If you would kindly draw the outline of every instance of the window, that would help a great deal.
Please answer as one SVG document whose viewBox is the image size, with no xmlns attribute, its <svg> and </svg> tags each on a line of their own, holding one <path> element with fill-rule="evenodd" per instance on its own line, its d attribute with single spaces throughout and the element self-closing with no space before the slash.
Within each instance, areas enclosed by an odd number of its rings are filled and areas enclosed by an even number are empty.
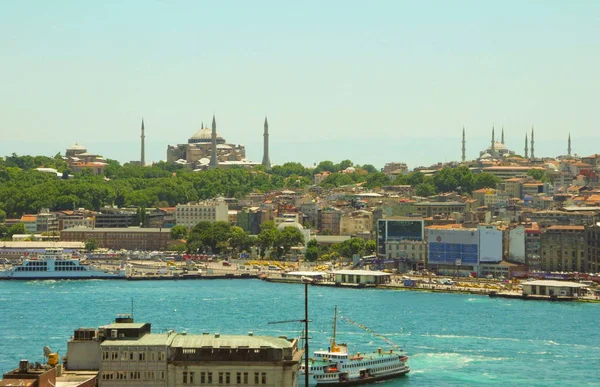
<svg viewBox="0 0 600 387">
<path fill-rule="evenodd" d="M 111 360 L 118 360 L 119 353 L 118 351 L 115 351 L 111 352 Z"/>
<path fill-rule="evenodd" d="M 112 372 L 103 372 L 102 375 L 102 380 L 112 380 L 114 377 L 114 373 Z"/>
<path fill-rule="evenodd" d="M 219 384 L 223 384 L 224 379 L 223 376 L 223 372 L 219 372 L 218 375 L 218 380 Z"/>
<path fill-rule="evenodd" d="M 128 356 L 128 355 L 127 351 L 123 351 L 122 353 L 121 351 L 121 359 L 122 361 L 127 360 Z"/>
<path fill-rule="evenodd" d="M 192 384 L 194 383 L 194 380 L 195 372 L 189 372 L 189 383 Z"/>
<path fill-rule="evenodd" d="M 226 372 L 225 375 L 225 382 L 226 384 L 230 384 L 231 383 L 230 372 Z"/>
<path fill-rule="evenodd" d="M 166 358 L 165 352 L 162 351 L 158 353 L 158 360 L 160 361 L 164 361 Z"/>
<path fill-rule="evenodd" d="M 107 351 L 102 351 L 102 360 L 109 360 L 110 355 L 108 354 L 111 354 Z"/>
<path fill-rule="evenodd" d="M 259 374 L 260 373 L 256 372 L 254 374 L 254 384 L 259 384 Z"/>
<path fill-rule="evenodd" d="M 128 359 L 133 361 L 134 360 L 134 356 L 135 354 L 132 350 L 129 355 L 131 355 L 128 357 L 130 358 Z"/>
<path fill-rule="evenodd" d="M 139 371 L 131 371 L 130 374 L 130 379 L 135 380 L 137 380 L 141 379 L 141 372 Z"/>
<path fill-rule="evenodd" d="M 242 383 L 241 372 L 237 372 L 236 375 L 236 382 L 237 384 L 241 384 Z"/>
<path fill-rule="evenodd" d="M 150 352 L 149 355 L 150 361 L 155 361 L 156 359 L 156 353 L 154 352 Z"/>
<path fill-rule="evenodd" d="M 267 376 L 265 372 L 262 372 L 261 375 L 261 382 L 262 384 L 266 384 L 267 382 Z"/>
<path fill-rule="evenodd" d="M 248 384 L 248 372 L 244 372 L 243 375 L 243 382 L 244 384 Z"/>
<path fill-rule="evenodd" d="M 206 382 L 206 373 L 204 372 L 200 372 L 200 382 L 201 384 L 205 384 Z"/>
<path fill-rule="evenodd" d="M 183 384 L 187 384 L 188 382 L 188 372 L 184 371 L 183 374 L 183 378 L 182 382 Z"/>
<path fill-rule="evenodd" d="M 126 380 L 127 378 L 127 373 L 124 371 L 117 371 L 117 379 L 120 380 Z"/>
<path fill-rule="evenodd" d="M 164 380 L 165 378 L 165 371 L 160 371 L 159 374 L 159 378 L 160 380 Z"/>
<path fill-rule="evenodd" d="M 213 377 L 212 372 L 207 372 L 207 384 L 212 384 L 213 382 Z"/>
<path fill-rule="evenodd" d="M 144 352 L 139 352 L 138 355 L 138 360 L 141 361 L 145 361 L 146 355 L 145 357 L 146 353 Z"/>
</svg>

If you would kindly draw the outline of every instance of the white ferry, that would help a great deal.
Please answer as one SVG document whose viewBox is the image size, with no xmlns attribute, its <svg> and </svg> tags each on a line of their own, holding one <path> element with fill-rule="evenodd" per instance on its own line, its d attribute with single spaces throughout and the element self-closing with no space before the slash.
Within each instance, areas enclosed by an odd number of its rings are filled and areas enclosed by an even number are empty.
<svg viewBox="0 0 600 387">
<path fill-rule="evenodd" d="M 0 270 L 0 279 L 30 280 L 39 279 L 126 279 L 126 270 L 120 269 L 113 271 L 103 270 L 94 266 L 81 261 L 70 254 L 65 254 L 61 248 L 47 248 L 44 253 L 33 256 L 24 256 L 20 263 L 4 270 Z"/>
<path fill-rule="evenodd" d="M 347 344 L 336 344 L 336 326 L 337 310 L 334 319 L 334 330 L 330 349 L 315 351 L 313 357 L 309 359 L 309 386 L 360 385 L 403 376 L 409 372 L 408 357 L 400 351 L 398 354 L 391 349 L 385 352 L 380 349 L 373 353 L 362 353 L 349 354 Z M 305 376 L 305 368 L 303 364 L 299 376 L 300 385 L 304 386 Z"/>
</svg>

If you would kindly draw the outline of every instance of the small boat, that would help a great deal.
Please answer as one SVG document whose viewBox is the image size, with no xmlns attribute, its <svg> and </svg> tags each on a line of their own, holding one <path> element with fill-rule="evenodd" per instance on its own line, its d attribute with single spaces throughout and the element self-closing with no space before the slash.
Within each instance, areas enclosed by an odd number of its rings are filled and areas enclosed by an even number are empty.
<svg viewBox="0 0 600 387">
<path fill-rule="evenodd" d="M 372 353 L 361 353 L 349 354 L 347 344 L 340 344 L 336 342 L 337 307 L 334 314 L 333 335 L 331 342 L 331 347 L 327 350 L 316 350 L 309 362 L 309 386 L 345 386 L 366 384 L 402 376 L 409 372 L 408 357 L 402 351 L 396 352 L 392 349 L 383 352 L 381 348 Z M 303 365 L 299 374 L 299 385 L 304 386 L 306 371 Z"/>
</svg>

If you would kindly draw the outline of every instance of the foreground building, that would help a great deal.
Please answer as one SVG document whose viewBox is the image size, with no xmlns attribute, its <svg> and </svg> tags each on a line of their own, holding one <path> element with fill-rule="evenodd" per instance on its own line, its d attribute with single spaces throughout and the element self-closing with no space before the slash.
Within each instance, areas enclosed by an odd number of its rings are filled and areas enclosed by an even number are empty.
<svg viewBox="0 0 600 387">
<path fill-rule="evenodd" d="M 68 369 L 85 369 L 98 371 L 99 386 L 165 386 L 210 385 L 287 386 L 298 386 L 298 373 L 303 352 L 298 349 L 297 339 L 289 340 L 284 337 L 256 336 L 251 333 L 247 335 L 227 335 L 205 333 L 198 335 L 169 331 L 165 333 L 153 334 L 149 323 L 135 323 L 130 316 L 119 316 L 115 322 L 97 329 L 81 328 L 75 331 L 74 337 L 68 342 L 67 365 Z"/>
</svg>

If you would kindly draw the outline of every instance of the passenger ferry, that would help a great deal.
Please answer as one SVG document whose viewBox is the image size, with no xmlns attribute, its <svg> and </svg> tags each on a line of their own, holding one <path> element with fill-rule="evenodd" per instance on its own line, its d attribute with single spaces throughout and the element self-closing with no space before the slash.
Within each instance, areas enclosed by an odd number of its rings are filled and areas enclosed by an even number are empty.
<svg viewBox="0 0 600 387">
<path fill-rule="evenodd" d="M 39 279 L 126 279 L 126 269 L 120 269 L 113 271 L 103 270 L 93 265 L 88 264 L 69 254 L 64 253 L 61 248 L 47 248 L 44 253 L 39 254 L 36 256 L 24 256 L 20 263 L 4 270 L 0 270 L 0 279 L 30 280 Z"/>
<path fill-rule="evenodd" d="M 349 354 L 347 344 L 336 344 L 336 330 L 337 308 L 334 317 L 334 325 L 333 336 L 329 350 L 323 350 L 315 351 L 309 362 L 309 386 L 320 386 L 357 385 L 370 383 L 402 376 L 411 371 L 407 363 L 409 357 L 401 352 L 395 352 L 391 349 L 385 352 L 380 348 L 373 353 L 362 353 Z M 305 368 L 303 364 L 299 376 L 299 385 L 304 386 L 305 376 Z"/>
</svg>

